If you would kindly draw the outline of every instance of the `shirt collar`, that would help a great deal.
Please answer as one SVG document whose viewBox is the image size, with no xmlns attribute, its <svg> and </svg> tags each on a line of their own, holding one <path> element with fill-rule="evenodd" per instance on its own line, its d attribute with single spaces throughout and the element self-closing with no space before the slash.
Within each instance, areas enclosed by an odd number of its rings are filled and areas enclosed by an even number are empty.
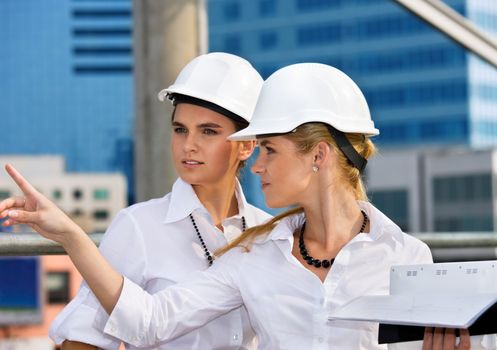
<svg viewBox="0 0 497 350">
<path fill-rule="evenodd" d="M 293 240 L 293 234 L 296 229 L 300 228 L 305 220 L 304 213 L 299 213 L 284 218 L 275 226 L 271 232 L 262 239 L 262 243 L 271 240 Z"/>
<path fill-rule="evenodd" d="M 203 211 L 207 214 L 209 214 L 198 198 L 191 185 L 187 183 L 180 178 L 178 178 L 175 182 L 172 188 L 170 204 L 165 217 L 164 223 L 168 224 L 185 219 L 188 215 L 197 210 Z M 235 195 L 238 203 L 239 213 L 234 217 L 240 217 L 245 215 L 247 208 L 247 203 L 238 179 L 236 179 L 235 190 Z"/>
</svg>

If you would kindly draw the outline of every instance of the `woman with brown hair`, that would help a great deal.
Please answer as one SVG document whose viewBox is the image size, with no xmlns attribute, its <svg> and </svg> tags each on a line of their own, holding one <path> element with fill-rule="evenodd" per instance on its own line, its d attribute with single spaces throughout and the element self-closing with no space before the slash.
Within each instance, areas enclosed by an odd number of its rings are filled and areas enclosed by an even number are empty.
<svg viewBox="0 0 497 350">
<path fill-rule="evenodd" d="M 67 220 L 46 227 L 42 234 L 62 244 L 109 315 L 102 313 L 98 320 L 106 333 L 138 346 L 150 346 L 176 337 L 244 304 L 257 335 L 260 349 L 387 349 L 386 345 L 378 344 L 378 323 L 334 320 L 331 315 L 334 310 L 359 296 L 389 293 L 389 266 L 400 264 L 427 263 L 432 261 L 429 249 L 424 243 L 406 234 L 367 200 L 361 176 L 369 157 L 375 153 L 375 148 L 369 137 L 379 133 L 371 119 L 365 98 L 355 83 L 344 73 L 328 65 L 305 63 L 285 67 L 271 75 L 263 86 L 250 127 L 231 135 L 232 140 L 258 140 L 261 154 L 252 168 L 260 177 L 267 204 L 271 207 L 295 206 L 295 208 L 274 218 L 266 224 L 248 230 L 217 254 L 223 254 L 207 271 L 195 274 L 189 280 L 153 295 L 148 294 L 137 285 L 114 271 L 100 255 L 81 229 Z M 0 205 L 0 210 L 19 222 L 38 223 L 36 214 L 20 210 L 12 210 Z M 13 174 L 16 181 L 26 193 L 32 190 L 19 175 Z M 53 207 L 43 213 L 55 218 L 59 216 Z"/>
<path fill-rule="evenodd" d="M 107 230 L 100 245 L 100 252 L 117 271 L 150 293 L 155 293 L 187 278 L 196 271 L 203 271 L 212 264 L 213 258 L 210 252 L 224 246 L 247 228 L 265 222 L 270 216 L 247 202 L 237 177 L 239 171 L 255 147 L 255 142 L 234 142 L 226 139 L 230 134 L 247 126 L 253 113 L 263 80 L 249 62 L 238 56 L 219 52 L 197 56 L 183 68 L 173 84 L 159 93 L 159 99 L 174 104 L 172 116 L 164 116 L 165 122 L 171 124 L 171 149 L 173 165 L 178 175 L 171 192 L 161 197 L 135 204 L 120 211 Z M 50 328 L 50 337 L 64 349 L 118 349 L 121 340 L 103 333 L 103 329 L 95 326 L 94 320 L 101 306 L 85 282 L 76 296 L 55 319 Z M 234 310 L 191 332 L 186 333 L 163 345 L 157 345 L 156 349 L 255 349 L 255 337 L 244 307 Z M 49 230 L 45 224 L 57 225 L 57 218 L 50 217 L 44 222 L 43 212 L 53 204 L 36 192 L 21 198 L 13 198 L 2 203 L 20 203 L 26 209 L 40 211 L 36 228 Z M 126 349 L 135 349 L 132 345 L 127 344 Z"/>
</svg>

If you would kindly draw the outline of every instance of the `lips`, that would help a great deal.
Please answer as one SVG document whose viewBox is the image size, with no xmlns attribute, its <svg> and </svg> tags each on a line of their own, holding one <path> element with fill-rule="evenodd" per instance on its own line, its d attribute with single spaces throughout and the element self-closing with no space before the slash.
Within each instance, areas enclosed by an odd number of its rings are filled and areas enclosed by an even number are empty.
<svg viewBox="0 0 497 350">
<path fill-rule="evenodd" d="M 183 166 L 183 167 L 193 169 L 198 167 L 206 163 L 199 161 L 191 159 L 183 159 L 181 162 Z"/>
<path fill-rule="evenodd" d="M 199 161 L 187 159 L 188 160 L 182 160 L 182 163 L 188 165 L 197 165 L 204 164 L 204 163 Z"/>
</svg>

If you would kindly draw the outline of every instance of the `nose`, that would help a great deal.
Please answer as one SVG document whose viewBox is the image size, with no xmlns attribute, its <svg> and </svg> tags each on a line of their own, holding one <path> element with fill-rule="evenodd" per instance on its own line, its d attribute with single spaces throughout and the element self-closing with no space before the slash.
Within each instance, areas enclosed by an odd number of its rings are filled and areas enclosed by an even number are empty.
<svg viewBox="0 0 497 350">
<path fill-rule="evenodd" d="M 259 154 L 256 160 L 251 167 L 251 171 L 255 174 L 260 175 L 264 172 L 265 168 L 264 168 L 261 154 Z"/>
<path fill-rule="evenodd" d="M 189 132 L 186 137 L 185 139 L 184 146 L 184 151 L 187 152 L 194 152 L 198 150 L 197 138 L 194 132 Z"/>
</svg>

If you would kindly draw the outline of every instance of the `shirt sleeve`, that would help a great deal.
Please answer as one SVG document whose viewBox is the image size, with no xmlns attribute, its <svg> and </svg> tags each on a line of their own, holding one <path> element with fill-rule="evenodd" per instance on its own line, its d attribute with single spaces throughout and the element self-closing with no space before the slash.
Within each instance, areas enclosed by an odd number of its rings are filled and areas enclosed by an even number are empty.
<svg viewBox="0 0 497 350">
<path fill-rule="evenodd" d="M 100 304 L 85 282 L 83 282 L 75 298 L 64 308 L 51 325 L 49 335 L 56 344 L 61 344 L 65 339 L 87 343 L 105 349 L 118 349 L 122 341 L 103 333 L 103 329 L 98 326 L 95 320 L 101 308 Z M 99 249 L 112 266 L 131 281 L 138 284 L 143 284 L 143 278 L 147 264 L 143 237 L 134 219 L 125 209 L 118 214 L 109 227 L 103 238 Z"/>
<path fill-rule="evenodd" d="M 238 307 L 243 303 L 236 279 L 242 255 L 230 252 L 217 260 L 209 270 L 195 272 L 189 280 L 167 288 L 153 295 L 148 293 L 135 283 L 125 277 L 123 288 L 119 300 L 110 316 L 103 315 L 106 319 L 99 320 L 106 325 L 104 332 L 125 342 L 138 347 L 150 346 L 171 340 L 186 333 L 202 326 L 213 319 Z"/>
</svg>

